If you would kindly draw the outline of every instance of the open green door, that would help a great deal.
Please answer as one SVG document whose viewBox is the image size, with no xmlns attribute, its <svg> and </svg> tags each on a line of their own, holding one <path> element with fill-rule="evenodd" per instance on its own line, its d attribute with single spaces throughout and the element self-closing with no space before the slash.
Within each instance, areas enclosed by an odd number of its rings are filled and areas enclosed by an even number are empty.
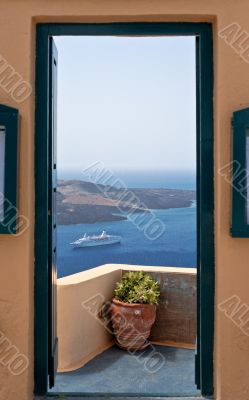
<svg viewBox="0 0 249 400">
<path fill-rule="evenodd" d="M 57 259 L 57 235 L 56 212 L 56 196 L 57 174 L 57 162 L 56 158 L 57 148 L 56 142 L 57 142 L 57 71 L 58 60 L 57 51 L 53 38 L 50 36 L 50 60 L 49 83 L 49 157 L 48 180 L 49 184 L 48 215 L 48 263 L 49 285 L 48 296 L 49 294 L 48 307 L 49 324 L 48 341 L 48 364 L 49 386 L 51 389 L 54 385 L 58 362 L 58 349 L 57 326 Z"/>
<path fill-rule="evenodd" d="M 213 59 L 212 28 L 210 24 L 202 34 L 196 36 L 196 97 L 197 117 L 196 122 L 197 144 L 197 266 L 198 270 L 197 275 L 197 330 L 195 374 L 197 388 L 200 389 L 203 396 L 212 396 L 214 391 L 213 386 L 213 359 L 214 311 L 214 267 L 215 263 L 214 252 L 214 180 L 213 135 Z"/>
</svg>

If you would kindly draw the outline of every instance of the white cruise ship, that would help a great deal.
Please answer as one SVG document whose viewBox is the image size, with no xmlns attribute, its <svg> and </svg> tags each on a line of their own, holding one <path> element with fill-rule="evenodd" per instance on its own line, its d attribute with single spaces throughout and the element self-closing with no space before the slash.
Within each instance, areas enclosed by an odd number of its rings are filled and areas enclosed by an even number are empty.
<svg viewBox="0 0 249 400">
<path fill-rule="evenodd" d="M 90 236 L 85 233 L 83 237 L 69 244 L 75 248 L 92 247 L 98 246 L 109 245 L 119 243 L 121 242 L 121 236 L 109 235 L 105 232 L 107 231 L 101 231 L 103 232 L 99 235 L 94 235 Z"/>
</svg>

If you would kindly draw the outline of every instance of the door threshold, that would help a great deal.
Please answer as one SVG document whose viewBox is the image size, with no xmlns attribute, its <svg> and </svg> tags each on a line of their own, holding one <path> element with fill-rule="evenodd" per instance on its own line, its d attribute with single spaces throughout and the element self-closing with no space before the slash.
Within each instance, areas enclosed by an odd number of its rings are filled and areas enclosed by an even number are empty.
<svg viewBox="0 0 249 400">
<path fill-rule="evenodd" d="M 106 397 L 110 400 L 128 400 L 132 399 L 140 400 L 144 399 L 149 400 L 161 400 L 165 399 L 172 400 L 201 400 L 210 399 L 213 397 L 202 397 L 190 396 L 192 397 L 187 396 L 181 397 L 183 396 L 176 396 L 174 397 L 166 395 L 164 396 L 142 396 L 144 395 L 136 396 L 116 396 L 112 394 L 111 396 L 106 394 L 106 395 L 91 396 L 87 395 L 85 396 L 79 395 L 76 393 L 74 394 L 69 396 L 62 394 L 52 394 L 45 397 L 35 397 L 35 400 L 51 400 L 51 398 L 54 398 L 62 400 L 75 400 L 77 397 L 77 400 L 103 400 L 104 397 Z"/>
</svg>

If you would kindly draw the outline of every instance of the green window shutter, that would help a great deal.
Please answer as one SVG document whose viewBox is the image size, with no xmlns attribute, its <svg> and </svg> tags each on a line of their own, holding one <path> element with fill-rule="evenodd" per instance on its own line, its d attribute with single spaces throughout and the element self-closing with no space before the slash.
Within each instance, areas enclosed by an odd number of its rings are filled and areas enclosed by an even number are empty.
<svg viewBox="0 0 249 400">
<path fill-rule="evenodd" d="M 249 203 L 248 199 L 249 169 L 249 108 L 246 108 L 233 113 L 232 125 L 233 137 L 233 143 L 232 160 L 228 165 L 221 169 L 221 174 L 231 186 L 232 196 L 232 207 L 231 230 L 231 235 L 234 237 L 249 237 Z"/>
</svg>

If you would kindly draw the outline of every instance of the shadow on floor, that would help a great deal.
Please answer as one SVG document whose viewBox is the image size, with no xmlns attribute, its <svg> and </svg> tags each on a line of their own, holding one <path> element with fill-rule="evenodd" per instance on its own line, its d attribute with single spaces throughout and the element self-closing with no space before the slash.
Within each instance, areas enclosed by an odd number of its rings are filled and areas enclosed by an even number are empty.
<svg viewBox="0 0 249 400">
<path fill-rule="evenodd" d="M 177 395 L 191 395 L 196 396 L 200 394 L 196 389 L 194 380 L 195 372 L 195 359 L 194 350 L 176 348 L 156 345 L 145 350 L 131 354 L 114 346 L 97 356 L 83 367 L 75 371 L 66 373 L 58 373 L 56 380 L 56 384 L 51 392 L 76 393 L 117 394 Z"/>
</svg>

